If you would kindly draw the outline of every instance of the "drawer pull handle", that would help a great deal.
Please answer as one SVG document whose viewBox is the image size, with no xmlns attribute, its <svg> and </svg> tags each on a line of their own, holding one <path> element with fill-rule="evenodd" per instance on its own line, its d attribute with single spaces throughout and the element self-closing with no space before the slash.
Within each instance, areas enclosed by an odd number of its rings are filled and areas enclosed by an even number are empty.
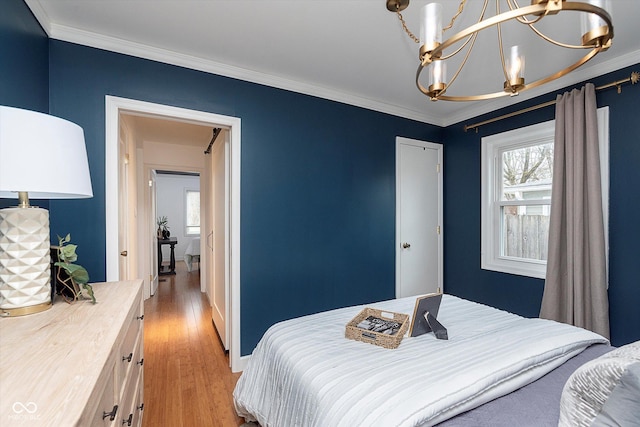
<svg viewBox="0 0 640 427">
<path fill-rule="evenodd" d="M 133 413 L 131 413 L 128 418 L 129 419 L 123 419 L 122 424 L 124 425 L 131 426 L 132 424 L 133 417 Z"/>
<path fill-rule="evenodd" d="M 135 319 L 142 320 L 144 319 L 144 314 L 140 316 L 135 317 L 137 318 Z"/>
<path fill-rule="evenodd" d="M 136 408 L 139 409 L 141 411 L 142 411 L 144 407 L 144 403 L 141 404 L 141 405 Z"/>
<path fill-rule="evenodd" d="M 144 360 L 144 358 L 140 359 L 141 360 L 135 363 L 141 366 L 143 366 Z"/>
<path fill-rule="evenodd" d="M 109 417 L 110 421 L 113 421 L 115 418 L 118 407 L 118 405 L 114 405 L 112 411 L 110 412 L 103 411 L 103 415 L 102 418 L 103 420 L 108 417 Z"/>
<path fill-rule="evenodd" d="M 122 361 L 126 361 L 125 360 L 130 363 L 132 359 L 133 353 L 131 353 L 127 356 L 123 356 L 122 359 Z"/>
</svg>

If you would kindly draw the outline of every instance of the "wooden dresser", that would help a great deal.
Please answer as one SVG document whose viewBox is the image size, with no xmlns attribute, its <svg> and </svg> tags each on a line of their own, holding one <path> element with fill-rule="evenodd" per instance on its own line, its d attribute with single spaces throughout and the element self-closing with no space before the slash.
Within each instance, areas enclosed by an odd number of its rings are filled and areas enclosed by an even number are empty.
<svg viewBox="0 0 640 427">
<path fill-rule="evenodd" d="M 70 305 L 59 299 L 48 311 L 23 317 L 0 318 L 0 426 L 141 426 L 143 409 L 143 313 L 142 280 L 92 284 L 98 302 L 95 306 L 85 300 Z"/>
</svg>

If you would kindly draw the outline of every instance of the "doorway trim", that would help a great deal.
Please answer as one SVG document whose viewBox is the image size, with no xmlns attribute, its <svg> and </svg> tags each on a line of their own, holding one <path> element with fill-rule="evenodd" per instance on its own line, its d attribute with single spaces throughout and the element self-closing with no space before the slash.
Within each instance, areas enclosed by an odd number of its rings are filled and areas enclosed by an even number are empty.
<svg viewBox="0 0 640 427">
<path fill-rule="evenodd" d="M 226 116 L 194 110 L 106 95 L 105 100 L 105 204 L 106 226 L 106 281 L 119 281 L 118 214 L 118 142 L 120 113 L 148 116 L 210 126 L 227 126 L 231 137 L 230 148 L 230 265 L 230 286 L 229 293 L 231 314 L 229 357 L 232 372 L 240 372 L 249 358 L 241 358 L 240 347 L 240 201 L 241 133 L 241 118 Z"/>
</svg>

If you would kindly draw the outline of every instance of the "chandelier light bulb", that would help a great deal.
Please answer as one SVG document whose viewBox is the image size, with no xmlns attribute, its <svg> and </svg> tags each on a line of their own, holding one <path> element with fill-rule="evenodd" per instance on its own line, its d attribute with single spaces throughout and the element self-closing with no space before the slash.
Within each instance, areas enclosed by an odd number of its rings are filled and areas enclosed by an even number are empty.
<svg viewBox="0 0 640 427">
<path fill-rule="evenodd" d="M 524 70 L 525 62 L 524 55 L 520 54 L 519 46 L 515 45 L 510 48 L 510 53 L 506 61 L 507 73 L 510 81 L 514 81 L 520 78 L 524 78 Z"/>
<path fill-rule="evenodd" d="M 601 17 L 594 13 L 581 13 L 581 22 L 582 44 L 584 46 L 595 45 L 599 45 L 599 40 L 607 31 L 607 24 Z M 605 10 L 611 15 L 611 2 L 608 0 L 589 0 L 587 3 Z"/>
<path fill-rule="evenodd" d="M 421 39 L 423 44 L 422 46 L 421 53 L 426 52 L 430 52 L 438 46 L 439 46 L 442 41 L 442 5 L 438 3 L 429 3 L 422 7 L 421 12 Z"/>
<path fill-rule="evenodd" d="M 445 83 L 446 79 L 446 63 L 441 60 L 437 60 L 432 63 L 431 67 L 431 71 L 429 74 L 430 79 L 429 84 L 432 85 L 437 85 L 443 83 Z"/>
<path fill-rule="evenodd" d="M 446 63 L 441 60 L 436 60 L 431 63 L 429 74 L 429 89 L 430 95 L 432 100 L 437 100 L 437 96 L 446 89 Z"/>
<path fill-rule="evenodd" d="M 512 96 L 517 95 L 519 90 L 523 88 L 525 83 L 524 74 L 525 61 L 524 56 L 520 51 L 519 46 L 515 45 L 509 49 L 509 54 L 505 59 L 505 71 L 508 79 L 504 84 L 504 90 Z"/>
</svg>

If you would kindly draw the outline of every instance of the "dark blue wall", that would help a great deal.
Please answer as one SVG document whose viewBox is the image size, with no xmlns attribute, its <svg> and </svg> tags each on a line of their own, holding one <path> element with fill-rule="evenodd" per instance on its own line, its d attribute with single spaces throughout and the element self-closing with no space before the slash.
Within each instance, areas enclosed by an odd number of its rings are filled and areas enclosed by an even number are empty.
<svg viewBox="0 0 640 427">
<path fill-rule="evenodd" d="M 43 31 L 21 0 L 4 0 L 0 20 L 0 103 L 46 112 L 77 122 L 85 132 L 95 198 L 50 202 L 52 235 L 71 232 L 83 262 L 95 281 L 105 280 L 105 208 L 104 195 L 105 94 L 239 117 L 242 121 L 241 263 L 242 267 L 242 354 L 249 354 L 267 327 L 278 320 L 341 306 L 390 298 L 394 296 L 395 136 L 445 142 L 445 289 L 451 293 L 530 316 L 538 315 L 544 281 L 480 270 L 480 137 L 554 118 L 553 107 L 481 127 L 479 134 L 462 132 L 461 124 L 442 129 L 416 122 L 316 98 L 53 40 L 48 49 Z M 636 88 L 626 87 L 620 96 L 613 90 L 598 93 L 598 105 L 611 105 L 610 305 L 613 344 L 620 345 L 640 338 L 640 278 L 637 243 L 640 233 L 639 211 L 640 151 L 636 121 L 640 99 Z M 629 76 L 630 68 L 594 80 L 598 84 Z M 555 98 L 549 95 L 491 114 L 496 115 Z"/>
<path fill-rule="evenodd" d="M 46 34 L 32 14 L 30 10 L 22 0 L 2 1 L 0 8 L 0 105 L 15 107 L 47 113 L 49 109 L 48 102 L 48 39 Z M 0 199 L 0 208 L 17 205 L 17 199 Z M 32 200 L 30 204 L 48 208 L 48 201 L 38 201 Z"/>
<path fill-rule="evenodd" d="M 480 217 L 481 137 L 553 119 L 556 109 L 549 107 L 481 127 L 478 132 L 464 132 L 461 126 L 555 99 L 555 93 L 547 95 L 447 128 L 443 136 L 445 143 L 445 257 L 445 288 L 447 292 L 527 316 L 538 316 L 544 284 L 543 280 L 483 270 L 480 267 Z M 637 87 L 626 85 L 619 95 L 615 88 L 597 92 L 598 106 L 610 106 L 610 216 L 609 220 L 610 250 L 610 285 L 609 290 L 611 337 L 613 345 L 622 345 L 640 339 L 640 268 L 638 242 L 640 238 L 640 190 L 636 187 L 640 180 L 640 133 L 637 122 L 640 109 L 640 94 Z M 632 70 L 640 71 L 639 64 L 590 80 L 598 86 L 629 77 Z"/>
<path fill-rule="evenodd" d="M 313 97 L 59 41 L 50 41 L 50 113 L 65 118 L 84 127 L 94 193 L 93 199 L 50 202 L 52 234 L 71 231 L 73 239 L 80 247 L 83 264 L 97 281 L 105 279 L 105 204 L 104 200 L 105 124 L 105 94 L 239 117 L 242 121 L 241 220 L 241 345 L 243 354 L 249 354 L 266 329 L 276 321 L 342 306 L 393 298 L 395 293 L 395 139 L 397 135 L 438 142 L 442 129 L 433 126 Z"/>
<path fill-rule="evenodd" d="M 0 12 L 0 105 L 22 108 L 47 113 L 49 108 L 48 103 L 48 39 L 45 33 L 22 0 L 10 0 L 1 2 Z"/>
</svg>

